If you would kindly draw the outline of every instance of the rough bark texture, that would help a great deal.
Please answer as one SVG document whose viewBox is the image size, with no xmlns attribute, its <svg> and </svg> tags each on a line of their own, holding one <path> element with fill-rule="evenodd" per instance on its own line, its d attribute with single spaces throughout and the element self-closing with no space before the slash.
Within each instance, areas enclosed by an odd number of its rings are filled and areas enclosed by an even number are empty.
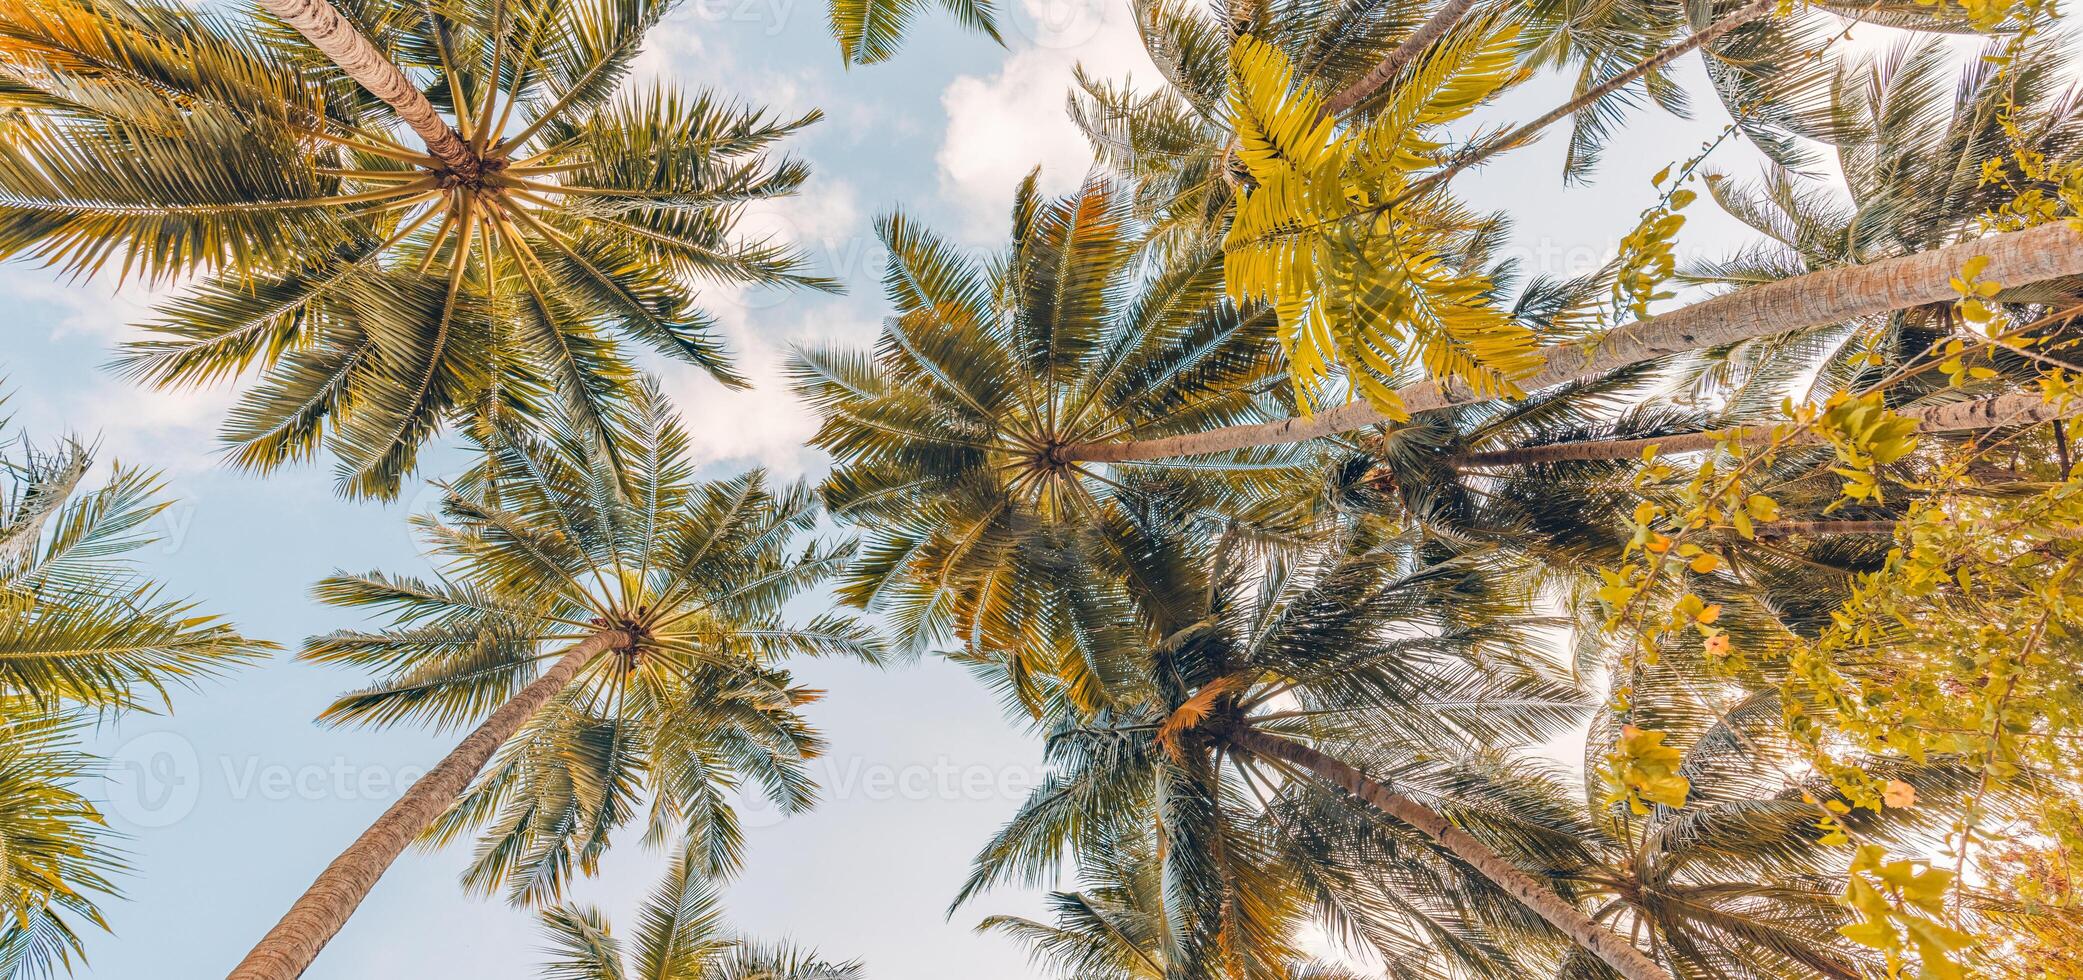
<svg viewBox="0 0 2083 980">
<path fill-rule="evenodd" d="M 1752 427 L 1717 432 L 1695 432 L 1637 439 L 1576 441 L 1469 454 L 1454 461 L 1457 468 L 1480 468 L 1537 464 L 1549 462 L 1638 458 L 1652 445 L 1663 455 L 1707 450 L 1717 444 L 1717 436 L 1734 436 L 1761 445 L 1769 436 L 1769 427 Z M 2012 394 L 1901 412 L 1904 417 L 1918 420 L 1920 432 L 1935 433 L 2035 424 L 2057 419 L 2064 414 L 2061 406 L 2047 402 L 2038 394 Z M 1786 445 L 1807 445 L 1822 442 L 1821 436 L 1811 431 L 1799 434 Z"/>
<path fill-rule="evenodd" d="M 1628 939 L 1598 924 L 1550 887 L 1521 870 L 1484 843 L 1454 825 L 1430 807 L 1377 782 L 1355 768 L 1297 741 L 1246 728 L 1228 734 L 1229 741 L 1246 751 L 1292 764 L 1364 801 L 1393 818 L 1429 836 L 1628 980 L 1672 980 L 1669 973 L 1634 946 Z"/>
<path fill-rule="evenodd" d="M 431 155 L 449 169 L 467 176 L 477 175 L 479 162 L 460 135 L 440 116 L 428 99 L 398 68 L 326 0 L 257 0 L 260 6 L 288 23 L 367 91 L 384 101 L 419 135 Z"/>
<path fill-rule="evenodd" d="M 569 684 L 586 662 L 627 642 L 627 636 L 617 630 L 595 634 L 566 652 L 552 667 L 497 710 L 400 798 L 318 876 L 311 886 L 229 975 L 231 980 L 291 980 L 304 972 L 327 942 L 335 936 L 393 861 L 463 792 L 499 746 L 511 738 L 532 715 Z"/>
<path fill-rule="evenodd" d="M 1379 90 L 1457 23 L 1474 6 L 1475 0 L 1447 0 L 1437 11 L 1363 77 L 1335 94 L 1325 103 L 1324 112 L 1328 115 L 1340 114 Z"/>
<path fill-rule="evenodd" d="M 1737 291 L 1612 330 L 1592 342 L 1554 349 L 1542 370 L 1517 381 L 1524 390 L 1532 391 L 1596 376 L 1633 363 L 1955 298 L 1950 279 L 1972 256 L 1989 258 L 1983 279 L 2013 287 L 2083 273 L 2083 239 L 2063 221 L 2021 231 L 1996 235 L 1926 252 L 1856 266 L 1825 270 Z M 1139 441 L 1065 446 L 1060 455 L 1068 461 L 1118 461 L 1151 460 L 1302 441 L 1388 421 L 1370 402 L 1358 401 L 1309 416 Z M 1472 399 L 1431 381 L 1398 389 L 1404 405 L 1413 413 L 1466 402 Z"/>
</svg>

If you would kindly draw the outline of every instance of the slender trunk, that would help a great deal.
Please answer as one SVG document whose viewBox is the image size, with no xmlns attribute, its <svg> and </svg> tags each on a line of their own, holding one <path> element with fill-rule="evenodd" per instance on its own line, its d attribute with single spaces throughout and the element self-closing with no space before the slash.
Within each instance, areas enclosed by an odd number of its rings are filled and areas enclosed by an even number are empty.
<svg viewBox="0 0 2083 980">
<path fill-rule="evenodd" d="M 1854 266 L 1824 270 L 1719 296 L 1614 329 L 1588 342 L 1554 349 L 1541 370 L 1517 381 L 1524 390 L 1534 391 L 1599 375 L 1638 362 L 1955 298 L 1950 280 L 1970 257 L 1988 257 L 1984 279 L 2012 287 L 2083 273 L 2083 238 L 2061 221 L 2025 230 L 1995 235 L 1934 250 Z M 1310 416 L 1137 441 L 1066 446 L 1060 454 L 1064 460 L 1097 462 L 1152 460 L 1295 442 L 1340 433 L 1388 421 L 1370 402 L 1356 401 Z M 1474 400 L 1434 381 L 1399 388 L 1404 407 L 1415 413 Z"/>
<path fill-rule="evenodd" d="M 1779 0 L 1757 0 L 1676 44 L 1663 50 L 1610 79 L 1582 93 L 1538 118 L 1520 126 L 1499 139 L 1483 143 L 1481 151 L 1450 161 L 1448 165 L 1417 182 L 1396 200 L 1408 200 L 1472 167 L 1495 154 L 1526 144 L 1548 127 L 1593 105 L 1600 100 L 1683 56 L 1776 9 Z"/>
<path fill-rule="evenodd" d="M 1378 91 L 1458 22 L 1474 4 L 1476 0 L 1446 0 L 1438 10 L 1364 76 L 1335 94 L 1325 103 L 1324 110 L 1325 115 L 1338 115 Z"/>
<path fill-rule="evenodd" d="M 260 6 L 292 26 L 358 84 L 384 102 L 420 136 L 430 154 L 450 170 L 470 177 L 478 174 L 479 160 L 459 134 L 441 117 L 427 98 L 401 71 L 326 0 L 257 0 Z"/>
<path fill-rule="evenodd" d="M 1712 432 L 1679 433 L 1661 437 L 1566 442 L 1468 454 L 1453 461 L 1459 469 L 1528 465 L 1561 461 L 1635 459 L 1653 445 L 1664 455 L 1711 449 L 1723 439 L 1738 438 L 1760 445 L 1769 437 L 1769 427 L 1759 426 Z M 2047 402 L 2038 394 L 2012 394 L 1906 411 L 1901 415 L 1918 421 L 1920 432 L 1935 433 L 2032 424 L 2053 420 L 2057 426 L 2065 412 L 2062 405 Z M 1794 437 L 1785 445 L 1810 445 L 1822 442 L 1821 436 L 1809 430 Z"/>
<path fill-rule="evenodd" d="M 305 971 L 325 944 L 339 931 L 389 866 L 468 786 L 499 746 L 511 738 L 544 704 L 569 685 L 586 662 L 627 642 L 626 633 L 604 630 L 568 650 L 551 668 L 503 705 L 418 781 L 327 867 L 230 974 L 230 980 L 293 980 Z"/>
<path fill-rule="evenodd" d="M 1622 936 L 1602 926 L 1546 884 L 1523 871 L 1481 841 L 1457 827 L 1431 807 L 1379 783 L 1353 767 L 1298 741 L 1243 727 L 1226 736 L 1237 748 L 1294 765 L 1362 800 L 1391 817 L 1425 834 L 1629 980 L 1671 980 L 1671 975 Z"/>
</svg>

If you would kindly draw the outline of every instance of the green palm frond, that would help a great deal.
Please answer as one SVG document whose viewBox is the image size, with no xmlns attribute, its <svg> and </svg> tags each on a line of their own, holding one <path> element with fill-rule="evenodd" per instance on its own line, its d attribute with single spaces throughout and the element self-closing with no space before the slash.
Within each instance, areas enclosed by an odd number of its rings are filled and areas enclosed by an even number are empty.
<svg viewBox="0 0 2083 980">
<path fill-rule="evenodd" d="M 156 476 L 117 465 L 98 487 L 83 488 L 95 464 L 90 447 L 68 440 L 49 452 L 16 438 L 0 461 L 0 866 L 0 977 L 46 977 L 86 958 L 82 926 L 107 929 L 96 902 L 117 893 L 116 880 L 124 869 L 102 816 L 77 787 L 100 770 L 100 762 L 79 747 L 79 734 L 91 714 L 102 717 L 166 702 L 172 690 L 267 656 L 275 647 L 246 637 L 193 603 L 171 597 L 141 570 L 135 554 L 157 539 L 147 527 L 168 505 Z"/>
<path fill-rule="evenodd" d="M 831 32 L 839 47 L 842 58 L 848 66 L 873 64 L 889 59 L 900 49 L 911 24 L 929 6 L 922 0 L 831 0 L 828 11 Z M 1000 44 L 1004 43 L 997 26 L 998 11 L 992 0 L 940 0 L 939 5 L 965 29 L 982 34 Z"/>
<path fill-rule="evenodd" d="M 616 936 L 601 910 L 587 906 L 557 905 L 541 911 L 542 927 L 553 944 L 546 952 L 555 958 L 543 965 L 538 974 L 550 980 L 861 980 L 864 974 L 858 963 L 835 963 L 820 959 L 815 952 L 789 943 L 765 943 L 733 935 L 724 926 L 717 883 L 699 875 L 696 858 L 684 847 L 673 855 L 657 888 L 639 909 L 639 932 L 628 941 Z"/>
<path fill-rule="evenodd" d="M 797 192 L 808 172 L 775 146 L 818 116 L 784 119 L 722 96 L 626 82 L 645 35 L 672 9 L 670 0 L 506 0 L 494 5 L 374 8 L 353 14 L 404 72 L 427 74 L 429 99 L 452 115 L 471 159 L 463 170 L 402 141 L 398 117 L 278 21 L 151 0 L 70 0 L 0 9 L 0 100 L 9 110 L 0 161 L 0 254 L 35 258 L 78 278 L 104 273 L 186 283 L 120 359 L 127 374 L 165 388 L 252 377 L 224 430 L 233 463 L 261 471 L 326 452 L 336 458 L 343 493 L 390 498 L 415 466 L 419 447 L 449 426 L 483 429 L 500 412 L 539 413 L 550 398 L 586 407 L 579 419 L 601 432 L 636 382 L 631 343 L 697 365 L 728 384 L 743 384 L 698 297 L 704 287 L 835 288 L 793 246 L 738 234 L 745 205 Z"/>
<path fill-rule="evenodd" d="M 891 256 L 884 281 L 895 312 L 873 354 L 839 350 L 799 350 L 790 362 L 797 390 L 824 419 L 815 442 L 840 460 L 822 490 L 828 507 L 870 532 L 841 592 L 847 601 L 893 615 L 903 641 L 917 648 L 956 636 L 1002 651 L 1078 614 L 1051 585 L 1079 544 L 1075 528 L 1092 526 L 1131 482 L 1154 479 L 1206 494 L 1223 494 L 1225 476 L 1267 486 L 1292 462 L 1284 452 L 1244 454 L 1212 464 L 1102 469 L 1059 463 L 1054 448 L 1088 439 L 1177 432 L 1262 417 L 1263 408 L 1243 386 L 1265 374 L 1270 317 L 1260 310 L 1238 309 L 1222 298 L 1219 259 L 1204 252 L 1185 257 L 1149 278 L 1138 276 L 1132 254 L 1141 238 L 1123 203 L 1102 184 L 1057 202 L 1022 196 L 1016 237 L 999 264 L 975 263 L 903 215 L 880 225 Z"/>
<path fill-rule="evenodd" d="M 339 574 L 320 583 L 315 594 L 328 604 L 377 610 L 393 620 L 387 628 L 317 636 L 303 650 L 305 660 L 374 669 L 380 680 L 340 699 L 321 716 L 328 722 L 382 725 L 410 722 L 450 728 L 474 725 L 536 678 L 547 660 L 602 628 L 637 636 L 634 648 L 601 653 L 497 752 L 488 768 L 426 836 L 435 845 L 476 833 L 480 842 L 464 881 L 475 891 L 503 890 L 518 904 L 554 903 L 573 875 L 591 873 L 614 831 L 643 816 L 651 835 L 698 841 L 699 873 L 726 871 L 742 860 L 743 842 L 726 796 L 740 787 L 762 794 L 783 812 L 800 812 L 816 800 L 805 764 L 824 744 L 798 713 L 820 693 L 797 685 L 780 663 L 793 656 L 842 656 L 877 661 L 883 645 L 866 623 L 831 613 L 796 622 L 784 608 L 845 566 L 853 552 L 850 542 L 803 542 L 818 513 L 808 486 L 776 484 L 759 471 L 720 481 L 697 482 L 682 423 L 653 382 L 636 387 L 628 413 L 612 420 L 619 452 L 569 411 L 529 427 L 494 430 L 480 445 L 481 462 L 450 486 L 440 512 L 417 522 L 441 568 L 438 577 Z"/>
<path fill-rule="evenodd" d="M 0 931 L 0 976 L 34 978 L 70 971 L 75 960 L 85 961 L 84 927 L 108 929 L 95 901 L 117 893 L 116 880 L 125 870 L 103 816 L 75 787 L 99 770 L 99 762 L 77 747 L 82 720 L 51 712 L 10 695 L 0 710 L 0 855 L 4 855 L 4 888 L 0 888 L 0 905 L 8 919 Z"/>
</svg>

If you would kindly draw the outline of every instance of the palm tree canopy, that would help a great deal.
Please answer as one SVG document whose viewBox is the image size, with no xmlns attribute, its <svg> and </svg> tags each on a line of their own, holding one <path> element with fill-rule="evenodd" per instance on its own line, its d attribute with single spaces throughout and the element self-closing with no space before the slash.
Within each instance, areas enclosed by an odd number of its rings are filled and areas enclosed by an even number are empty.
<svg viewBox="0 0 2083 980">
<path fill-rule="evenodd" d="M 596 908 L 565 904 L 541 911 L 542 928 L 552 942 L 540 975 L 548 980 L 863 980 L 867 973 L 857 962 L 834 963 L 820 959 L 815 952 L 786 942 L 768 943 L 733 935 L 724 926 L 720 895 L 713 881 L 700 874 L 700 860 L 683 847 L 673 855 L 657 888 L 638 911 L 640 926 L 632 942 L 614 934 L 604 914 Z"/>
<path fill-rule="evenodd" d="M 1065 980 L 1165 980 L 1166 921 L 1161 867 L 1147 838 L 1121 842 L 1117 848 L 1091 855 L 1080 867 L 1078 890 L 1050 892 L 1046 900 L 1054 921 L 1044 922 L 1017 916 L 993 916 L 980 923 L 977 931 L 1003 934 L 1028 947 L 1033 962 Z M 1307 961 L 1298 955 L 1282 971 L 1268 976 L 1268 980 L 1360 980 L 1361 975 L 1326 964 Z"/>
<path fill-rule="evenodd" d="M 1081 575 L 1097 592 L 1128 582 L 1115 601 L 1117 626 L 1078 641 L 1109 697 L 1098 711 L 1059 695 L 1043 719 L 1052 774 L 981 854 L 958 903 L 999 882 L 1044 880 L 1066 855 L 1097 868 L 1155 827 L 1166 905 L 1159 960 L 1176 976 L 1218 975 L 1226 962 L 1252 976 L 1281 977 L 1293 964 L 1292 924 L 1312 908 L 1383 956 L 1507 977 L 1527 963 L 1512 949 L 1550 949 L 1538 921 L 1421 836 L 1377 815 L 1359 819 L 1333 794 L 1232 746 L 1226 733 L 1248 727 L 1332 746 L 1366 745 L 1407 754 L 1375 771 L 1405 791 L 1421 793 L 1527 856 L 1550 860 L 1568 838 L 1491 802 L 1464 774 L 1468 760 L 1570 727 L 1589 707 L 1579 692 L 1528 650 L 1539 622 L 1516 612 L 1520 603 L 1475 561 L 1428 550 L 1326 544 L 1256 562 L 1244 536 L 1181 533 L 1178 513 L 1157 507 L 1121 518 L 1117 568 L 1096 568 Z M 1012 662 L 973 652 L 962 654 L 986 679 L 1006 688 Z M 1353 860 L 1361 852 L 1381 860 L 1370 867 Z M 1041 682 L 1067 689 L 1075 678 Z"/>
<path fill-rule="evenodd" d="M 874 351 L 800 349 L 791 360 L 797 388 L 824 421 L 814 441 L 838 460 L 822 491 L 834 514 L 867 529 L 862 558 L 847 574 L 842 596 L 859 606 L 888 611 L 909 643 L 920 644 L 955 635 L 1003 644 L 1077 612 L 1020 607 L 1051 602 L 1048 584 L 1063 572 L 1061 531 L 1096 520 L 1127 481 L 1149 473 L 1216 495 L 1230 490 L 1199 475 L 1218 471 L 1250 484 L 1291 464 L 1283 452 L 1261 452 L 1179 466 L 1097 467 L 1064 463 L 1056 450 L 1079 441 L 1178 432 L 1266 417 L 1270 399 L 1253 387 L 1273 370 L 1270 313 L 1236 305 L 1224 298 L 1219 254 L 1185 255 L 1152 272 L 1132 261 L 1141 235 L 1119 196 L 1097 180 L 1060 201 L 1039 199 L 1031 176 L 1015 200 L 1010 247 L 990 263 L 973 261 L 904 215 L 886 217 L 878 229 L 890 253 L 884 282 L 895 311 Z"/>
<path fill-rule="evenodd" d="M 191 602 L 171 597 L 139 568 L 134 554 L 155 540 L 149 525 L 168 505 L 157 477 L 117 465 L 101 487 L 82 489 L 94 461 L 89 447 L 71 439 L 45 451 L 18 437 L 0 460 L 0 857 L 0 976 L 41 976 L 84 957 L 80 926 L 104 927 L 96 895 L 113 895 L 122 866 L 103 816 L 77 787 L 101 771 L 99 761 L 78 748 L 79 734 L 92 717 L 166 704 L 172 690 L 268 656 L 274 645 L 248 638 Z"/>
<path fill-rule="evenodd" d="M 465 884 L 485 892 L 505 885 L 514 901 L 554 900 L 574 869 L 590 872 L 613 830 L 630 820 L 647 793 L 652 839 L 692 835 L 703 870 L 721 871 L 739 863 L 743 841 L 727 794 L 742 785 L 790 813 L 811 805 L 816 791 L 803 766 L 823 745 L 796 710 L 820 693 L 797 685 L 779 662 L 794 655 L 881 658 L 881 643 L 862 622 L 829 613 L 793 622 L 782 608 L 850 560 L 851 543 L 799 542 L 818 512 L 806 485 L 774 485 L 762 471 L 713 482 L 695 481 L 682 425 L 653 384 L 638 388 L 619 435 L 640 449 L 617 460 L 587 429 L 565 420 L 546 435 L 514 428 L 483 448 L 482 462 L 452 486 L 439 514 L 418 522 L 441 571 L 433 579 L 371 573 L 327 578 L 315 591 L 327 603 L 388 611 L 395 625 L 380 631 L 335 633 L 310 640 L 304 659 L 377 669 L 383 680 L 343 697 L 322 715 L 330 722 L 381 725 L 410 721 L 448 728 L 472 724 L 529 683 L 543 661 L 601 630 L 618 630 L 632 640 L 594 659 L 495 756 L 489 768 L 428 834 L 435 843 L 483 831 Z"/>
<path fill-rule="evenodd" d="M 772 149 L 819 114 L 787 119 L 719 94 L 624 80 L 645 36 L 672 8 L 671 0 L 517 0 L 492 4 L 352 4 L 347 18 L 454 120 L 470 154 L 466 171 L 408 144 L 397 114 L 272 17 L 147 0 L 27 1 L 0 6 L 0 69 L 9 113 L 0 165 L 0 255 L 40 259 L 74 277 L 104 272 L 188 284 L 122 357 L 125 371 L 155 386 L 206 385 L 257 374 L 223 430 L 234 463 L 260 470 L 330 452 L 345 493 L 391 497 L 428 439 L 446 424 L 495 425 L 507 413 L 538 414 L 549 399 L 580 407 L 579 419 L 600 431 L 635 380 L 627 345 L 634 342 L 742 385 L 697 298 L 699 286 L 829 286 L 785 243 L 734 234 L 746 204 L 794 192 L 808 171 Z"/>
</svg>

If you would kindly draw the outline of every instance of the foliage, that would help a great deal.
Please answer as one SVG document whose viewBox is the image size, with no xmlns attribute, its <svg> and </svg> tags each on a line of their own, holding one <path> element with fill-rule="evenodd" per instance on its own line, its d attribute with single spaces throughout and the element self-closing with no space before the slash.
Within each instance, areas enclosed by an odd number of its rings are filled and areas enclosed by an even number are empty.
<svg viewBox="0 0 2083 980">
<path fill-rule="evenodd" d="M 1101 171 L 1063 200 L 1017 190 L 1006 246 L 978 259 L 900 213 L 879 222 L 892 315 L 872 348 L 798 350 L 790 368 L 835 465 L 817 493 L 866 544 L 799 543 L 819 517 L 809 488 L 751 475 L 697 483 L 684 428 L 623 352 L 631 340 L 735 381 L 694 284 L 825 286 L 787 246 L 735 237 L 744 204 L 795 191 L 806 171 L 773 148 L 809 121 L 621 80 L 667 4 L 633 0 L 346 9 L 471 144 L 461 171 L 395 141 L 395 116 L 275 21 L 125 0 L 0 5 L 0 249 L 76 273 L 198 278 L 126 363 L 155 384 L 196 384 L 259 372 L 230 428 L 242 465 L 265 468 L 330 447 L 350 493 L 391 494 L 437 429 L 461 428 L 478 460 L 420 527 L 443 566 L 436 578 L 337 575 L 320 596 L 393 614 L 391 628 L 314 639 L 307 658 L 376 668 L 383 680 L 336 703 L 328 721 L 463 726 L 493 710 L 576 639 L 624 633 L 514 738 L 427 839 L 480 836 L 466 883 L 547 905 L 643 810 L 651 841 L 683 841 L 628 948 L 593 908 L 549 907 L 554 977 L 853 976 L 855 968 L 750 945 L 722 930 L 713 880 L 743 859 L 728 792 L 746 787 L 793 811 L 815 798 L 803 764 L 821 750 L 787 655 L 884 655 L 860 619 L 782 609 L 836 574 L 842 602 L 886 618 L 902 650 L 942 649 L 1044 738 L 1050 776 L 980 853 L 956 904 L 1004 883 L 1043 884 L 1073 863 L 1080 887 L 1050 895 L 1051 920 L 987 919 L 1065 977 L 1281 980 L 1340 975 L 1299 953 L 1311 928 L 1401 977 L 1608 976 L 1572 913 L 1680 978 L 2026 975 L 2020 961 L 2070 967 L 2080 823 L 2083 467 L 2071 455 L 2078 282 L 1994 282 L 1983 260 L 1956 269 L 1948 299 L 1671 356 L 1541 391 L 1520 390 L 1553 350 L 1633 319 L 1640 335 L 1683 289 L 1743 289 L 2078 217 L 2083 116 L 2049 2 L 1653 3 L 1131 5 L 1160 82 L 1145 90 L 1079 73 L 1070 104 Z M 134 654 L 0 657 L 0 776 L 18 787 L 0 821 L 18 918 L 0 958 L 67 959 L 114 867 L 76 793 L 71 710 L 125 708 L 256 648 L 108 565 L 87 539 L 123 542 L 149 515 L 150 481 L 119 473 L 101 504 L 58 507 L 85 465 L 74 448 L 25 462 L 26 491 L 0 501 L 1 620 L 24 634 L 125 636 Z M 1566 120 L 1565 183 L 1591 179 L 1606 141 L 1644 101 L 1684 113 L 1691 98 L 1668 57 L 1734 21 L 1699 50 L 1724 134 L 1666 172 L 1611 262 L 1576 279 L 1526 278 L 1502 255 L 1508 222 L 1465 203 L 1454 180 Z M 1285 421 L 1358 399 L 1389 423 L 1320 440 L 1158 461 L 1104 461 L 1092 447 Z M 835 0 L 831 26 L 849 65 L 888 59 L 926 6 L 913 0 Z M 1759 241 L 1711 262 L 1677 258 L 1700 187 Z M 1926 408 L 2037 394 L 2032 426 L 1993 416 L 1972 436 L 1919 427 Z M 1489 129 L 1506 91 L 1548 70 L 1578 97 L 1522 128 Z M 1702 173 L 1715 149 L 1740 139 L 1771 161 L 1758 182 Z M 1913 31 L 1888 50 L 1836 50 L 1853 23 Z M 1582 734 L 1581 786 L 1535 753 Z M 1992 35 L 1957 73 L 1934 32 Z M 943 0 L 964 25 L 997 38 L 991 3 Z M 1397 391 L 1428 382 L 1462 403 L 1414 413 Z"/>
<path fill-rule="evenodd" d="M 1220 257 L 1206 252 L 1175 257 L 1147 274 L 1132 261 L 1139 238 L 1119 197 L 1097 182 L 1060 201 L 1037 198 L 1031 177 L 1014 202 L 1012 244 L 990 263 L 973 261 L 902 214 L 883 219 L 879 231 L 890 252 L 884 283 L 895 310 L 872 353 L 835 349 L 799 349 L 790 360 L 796 388 L 822 419 L 814 444 L 832 453 L 837 464 L 821 491 L 833 513 L 862 527 L 867 542 L 840 589 L 846 602 L 889 615 L 902 641 L 917 647 L 958 637 L 981 653 L 1042 657 L 1016 673 L 1054 665 L 1073 676 L 1080 656 L 1071 638 L 1102 627 L 1108 610 L 1076 597 L 1076 530 L 1104 521 L 1130 483 L 1148 476 L 1188 499 L 1268 483 L 1295 465 L 1294 453 L 1244 453 L 1187 464 L 1105 468 L 1062 460 L 1063 445 L 1126 436 L 1164 435 L 1268 417 L 1278 404 L 1251 386 L 1269 373 L 1271 318 L 1263 308 L 1240 307 L 1222 298 Z"/>
<path fill-rule="evenodd" d="M 1229 109 L 1248 186 L 1239 192 L 1236 214 L 1224 240 L 1226 283 L 1234 299 L 1266 301 L 1279 313 L 1281 342 L 1296 386 L 1312 396 L 1335 367 L 1355 391 L 1393 418 L 1408 418 L 1394 389 L 1421 367 L 1426 378 L 1461 383 L 1480 396 L 1519 395 L 1510 380 L 1540 365 L 1532 335 L 1495 305 L 1490 278 L 1455 266 L 1467 238 L 1482 231 L 1479 223 L 1442 192 L 1413 188 L 1413 175 L 1438 162 L 1434 130 L 1469 113 L 1523 76 L 1512 57 L 1517 28 L 1501 18 L 1477 18 L 1432 48 L 1366 126 L 1341 133 L 1306 80 L 1298 85 L 1288 60 L 1278 49 L 1247 36 L 1236 42 Z"/>
<path fill-rule="evenodd" d="M 831 31 L 840 48 L 841 56 L 848 65 L 865 65 L 886 60 L 896 53 L 911 22 L 927 5 L 919 0 L 831 0 L 828 11 Z M 940 5 L 963 27 L 1003 44 L 997 25 L 997 9 L 992 0 L 940 0 Z"/>
<path fill-rule="evenodd" d="M 799 623 L 783 616 L 783 606 L 842 567 L 854 554 L 850 542 L 796 544 L 818 513 L 807 486 L 774 484 L 760 470 L 713 483 L 695 481 L 683 424 L 652 383 L 638 389 L 620 435 L 641 449 L 616 460 L 589 429 L 566 416 L 545 435 L 519 429 L 500 431 L 474 468 L 451 487 L 438 515 L 415 519 L 440 572 L 432 579 L 375 572 L 326 578 L 314 591 L 327 604 L 387 611 L 396 623 L 382 631 L 345 631 L 313 638 L 301 655 L 312 662 L 375 668 L 383 680 L 339 699 L 321 718 L 337 724 L 423 723 L 448 729 L 473 724 L 531 681 L 541 663 L 602 628 L 621 629 L 636 641 L 585 662 L 580 674 L 495 755 L 487 769 L 426 836 L 432 845 L 477 832 L 480 842 L 462 881 L 473 891 L 505 890 L 517 904 L 555 901 L 573 873 L 591 873 L 617 831 L 648 801 L 647 834 L 653 842 L 691 836 L 697 871 L 715 874 L 737 866 L 743 855 L 742 833 L 728 796 L 742 785 L 786 813 L 806 809 L 816 797 L 804 765 L 824 744 L 797 712 L 821 693 L 796 684 L 780 662 L 793 655 L 881 658 L 880 640 L 853 618 L 822 613 Z"/>
<path fill-rule="evenodd" d="M 96 714 L 107 716 L 168 702 L 172 690 L 266 656 L 273 646 L 244 637 L 228 624 L 184 600 L 170 598 L 137 564 L 136 553 L 156 540 L 149 526 L 170 505 L 156 476 L 118 465 L 98 489 L 80 489 L 94 462 L 88 447 L 70 440 L 47 452 L 20 438 L 0 465 L 0 702 L 0 918 L 0 977 L 39 977 L 66 968 L 85 955 L 82 926 L 107 927 L 96 902 L 117 892 L 116 879 L 124 869 L 103 816 L 80 791 L 82 782 L 101 773 L 100 761 L 79 748 L 81 728 Z"/>
<path fill-rule="evenodd" d="M 699 873 L 701 859 L 683 847 L 670 859 L 658 887 L 638 911 L 640 925 L 632 945 L 614 933 L 604 915 L 594 907 L 563 904 L 541 910 L 542 928 L 553 944 L 547 952 L 555 958 L 544 964 L 538 975 L 553 980 L 861 980 L 865 973 L 857 962 L 833 963 L 820 960 L 814 952 L 786 943 L 767 944 L 730 934 L 724 927 L 719 890 Z"/>
<path fill-rule="evenodd" d="M 236 464 L 263 471 L 330 452 L 345 494 L 394 497 L 427 440 L 451 423 L 480 430 L 562 405 L 599 432 L 636 382 L 628 343 L 704 368 L 725 384 L 741 385 L 696 288 L 833 285 L 807 273 L 792 246 L 735 234 L 746 203 L 792 193 L 808 175 L 802 163 L 772 154 L 773 145 L 818 117 L 786 119 L 715 93 L 688 93 L 660 84 L 622 84 L 647 32 L 672 10 L 671 0 L 504 0 L 496 4 L 354 5 L 347 16 L 405 71 L 429 75 L 428 98 L 451 113 L 475 163 L 466 173 L 399 141 L 397 116 L 272 18 L 156 0 L 21 1 L 0 5 L 0 63 L 7 111 L 0 162 L 0 256 L 39 259 L 76 278 L 104 274 L 186 284 L 123 355 L 127 373 L 157 387 L 198 387 L 256 373 L 222 430 Z"/>
</svg>

